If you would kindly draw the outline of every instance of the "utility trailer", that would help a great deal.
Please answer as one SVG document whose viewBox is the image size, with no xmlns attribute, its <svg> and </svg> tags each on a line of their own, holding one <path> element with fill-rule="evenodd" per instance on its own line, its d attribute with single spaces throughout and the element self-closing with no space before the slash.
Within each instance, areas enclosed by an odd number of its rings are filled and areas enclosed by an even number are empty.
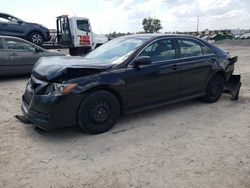
<svg viewBox="0 0 250 188">
<path fill-rule="evenodd" d="M 90 23 L 88 18 L 80 17 L 75 17 L 77 16 L 70 17 L 66 15 L 62 15 L 57 17 L 56 24 L 57 27 L 55 32 L 51 34 L 51 41 L 46 43 L 43 43 L 42 46 L 43 47 L 47 49 L 55 49 L 68 48 L 69 50 L 70 55 L 74 56 L 79 55 L 83 55 L 108 41 L 108 38 L 103 35 L 99 35 L 92 32 L 91 24 Z"/>
</svg>

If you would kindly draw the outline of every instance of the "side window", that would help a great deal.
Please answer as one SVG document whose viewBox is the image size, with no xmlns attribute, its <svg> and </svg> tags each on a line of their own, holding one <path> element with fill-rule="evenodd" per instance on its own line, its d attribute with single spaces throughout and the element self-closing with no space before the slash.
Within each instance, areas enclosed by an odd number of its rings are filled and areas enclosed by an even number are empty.
<svg viewBox="0 0 250 188">
<path fill-rule="evenodd" d="M 1 17 L 0 18 L 0 22 L 3 22 L 6 23 L 11 21 L 5 18 Z"/>
<path fill-rule="evenodd" d="M 150 56 L 152 60 L 152 63 L 156 63 L 156 62 L 168 60 L 175 59 L 176 57 L 176 51 L 174 43 L 169 39 L 165 39 L 161 40 L 154 42 L 150 45 L 143 51 L 141 53 L 139 56 Z"/>
<path fill-rule="evenodd" d="M 90 32 L 90 30 L 88 20 L 77 20 L 77 27 L 78 29 L 83 31 Z"/>
<path fill-rule="evenodd" d="M 208 47 L 204 46 L 202 46 L 203 55 L 213 55 L 214 54 Z"/>
<path fill-rule="evenodd" d="M 10 16 L 4 15 L 0 15 L 0 22 L 11 23 L 17 23 L 18 20 L 15 18 Z"/>
<path fill-rule="evenodd" d="M 7 46 L 9 50 L 9 51 L 22 52 L 35 52 L 36 50 L 35 46 L 34 46 L 30 44 L 19 40 L 13 39 L 5 39 Z"/>
<path fill-rule="evenodd" d="M 193 41 L 181 39 L 181 40 L 177 41 L 179 42 L 180 50 L 180 54 L 181 58 L 191 57 L 195 56 L 199 56 L 203 55 L 202 50 L 202 48 L 200 44 Z"/>
</svg>

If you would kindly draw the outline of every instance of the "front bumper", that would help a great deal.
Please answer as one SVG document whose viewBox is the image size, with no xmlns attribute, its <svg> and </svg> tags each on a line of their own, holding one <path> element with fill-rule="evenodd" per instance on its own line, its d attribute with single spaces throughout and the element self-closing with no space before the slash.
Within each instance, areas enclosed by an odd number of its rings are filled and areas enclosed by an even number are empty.
<svg viewBox="0 0 250 188">
<path fill-rule="evenodd" d="M 43 129 L 48 130 L 66 127 L 73 126 L 77 124 L 77 114 L 79 106 L 84 97 L 80 95 L 63 95 L 65 96 L 41 95 L 35 94 L 35 90 L 32 88 L 30 83 L 27 84 L 26 90 L 22 98 L 22 104 L 21 108 L 24 116 L 33 123 L 37 126 Z"/>
<path fill-rule="evenodd" d="M 43 127 L 43 129 L 47 129 L 46 130 L 50 129 L 51 126 L 49 124 L 49 115 L 47 114 L 38 113 L 34 111 L 29 109 L 28 104 L 24 101 L 22 101 L 21 109 L 22 111 L 24 116 L 33 123 L 37 125 L 39 125 Z"/>
<path fill-rule="evenodd" d="M 49 30 L 46 30 L 45 32 L 44 39 L 45 43 L 46 42 L 51 40 L 51 36 Z"/>
<path fill-rule="evenodd" d="M 24 116 L 34 124 L 38 127 L 43 129 L 46 130 L 50 130 L 60 128 L 73 126 L 77 124 L 76 117 L 77 119 L 76 114 L 63 114 L 59 115 L 49 114 L 38 112 L 33 109 L 30 109 L 29 105 L 24 101 L 23 100 L 21 108 Z"/>
</svg>

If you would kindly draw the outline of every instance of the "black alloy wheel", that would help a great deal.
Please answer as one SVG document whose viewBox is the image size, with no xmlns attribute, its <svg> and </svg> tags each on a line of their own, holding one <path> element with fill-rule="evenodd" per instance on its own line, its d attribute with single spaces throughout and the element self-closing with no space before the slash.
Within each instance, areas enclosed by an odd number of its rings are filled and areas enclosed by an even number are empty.
<svg viewBox="0 0 250 188">
<path fill-rule="evenodd" d="M 30 34 L 29 41 L 37 45 L 42 45 L 43 43 L 43 37 L 41 33 L 37 32 L 34 32 Z"/>
<path fill-rule="evenodd" d="M 116 122 L 120 114 L 120 106 L 118 101 L 116 97 L 110 93 L 106 91 L 95 91 L 97 92 L 90 93 L 83 102 L 80 107 L 78 114 L 78 123 L 81 129 L 85 132 L 93 134 L 97 134 L 105 132 L 112 128 Z"/>
</svg>

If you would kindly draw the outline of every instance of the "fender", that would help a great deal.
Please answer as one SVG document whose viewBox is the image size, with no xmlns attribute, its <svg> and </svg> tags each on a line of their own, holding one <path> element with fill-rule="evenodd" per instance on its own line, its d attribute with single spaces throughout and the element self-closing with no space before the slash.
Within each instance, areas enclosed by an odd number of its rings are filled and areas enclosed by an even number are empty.
<svg viewBox="0 0 250 188">
<path fill-rule="evenodd" d="M 107 77 L 94 77 L 96 76 L 92 77 L 91 76 L 89 77 L 80 81 L 82 82 L 78 82 L 78 84 L 76 88 L 74 89 L 73 94 L 84 95 L 87 93 L 97 90 L 104 90 L 111 91 L 111 93 L 118 95 L 119 99 L 121 99 L 123 104 L 126 106 L 127 102 L 127 95 L 126 82 L 120 78 L 116 77 L 111 77 L 113 78 Z M 73 81 L 72 79 L 71 83 Z"/>
<path fill-rule="evenodd" d="M 37 29 L 33 29 L 29 31 L 25 36 L 26 40 L 29 40 L 29 38 L 31 34 L 31 33 L 36 32 L 40 33 L 43 37 L 44 39 L 45 37 L 45 36 L 43 32 Z"/>
<path fill-rule="evenodd" d="M 210 80 L 215 74 L 219 74 L 223 76 L 224 79 L 226 79 L 225 74 L 226 74 L 224 70 L 222 69 L 218 69 L 216 70 L 211 74 L 206 83 L 206 86 Z"/>
</svg>

